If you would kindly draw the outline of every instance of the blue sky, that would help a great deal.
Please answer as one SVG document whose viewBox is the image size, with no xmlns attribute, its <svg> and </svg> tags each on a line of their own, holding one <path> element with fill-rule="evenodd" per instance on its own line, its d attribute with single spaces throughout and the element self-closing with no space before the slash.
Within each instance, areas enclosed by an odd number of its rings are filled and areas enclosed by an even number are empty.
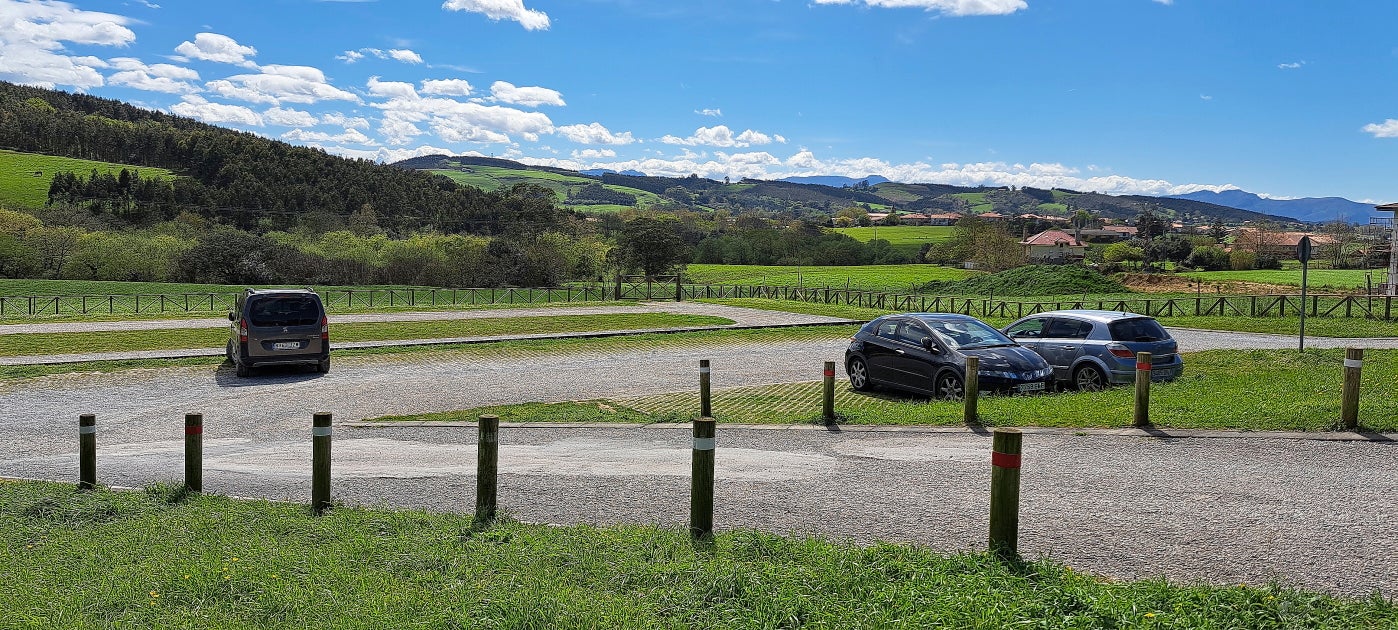
<svg viewBox="0 0 1398 630">
<path fill-rule="evenodd" d="M 637 169 L 650 174 L 777 178 L 792 175 L 883 175 L 896 181 L 1058 187 L 1114 193 L 1165 194 L 1236 187 L 1276 197 L 1337 196 L 1383 203 L 1398 197 L 1398 2 L 1375 0 L 1320 3 L 1309 0 L 510 0 L 315 0 L 25 2 L 0 0 L 0 79 L 115 98 L 339 154 L 388 161 L 432 153 L 488 155 L 569 168 Z"/>
</svg>

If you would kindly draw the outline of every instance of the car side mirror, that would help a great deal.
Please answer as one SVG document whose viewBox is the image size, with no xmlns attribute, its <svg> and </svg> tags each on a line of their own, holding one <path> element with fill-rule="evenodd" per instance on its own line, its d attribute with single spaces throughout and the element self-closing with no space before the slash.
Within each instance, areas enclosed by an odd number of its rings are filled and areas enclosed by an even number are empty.
<svg viewBox="0 0 1398 630">
<path fill-rule="evenodd" d="M 922 337 L 921 342 L 922 346 L 928 351 L 934 354 L 938 354 L 942 351 L 937 346 L 931 337 Z"/>
<path fill-rule="evenodd" d="M 229 311 L 228 316 L 229 321 L 235 321 L 236 317 L 235 313 Z"/>
</svg>

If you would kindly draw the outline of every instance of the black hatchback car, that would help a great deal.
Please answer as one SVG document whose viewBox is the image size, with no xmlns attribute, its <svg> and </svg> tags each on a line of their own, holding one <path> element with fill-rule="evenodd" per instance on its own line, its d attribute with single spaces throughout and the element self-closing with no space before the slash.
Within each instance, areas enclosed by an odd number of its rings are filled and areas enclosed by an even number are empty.
<svg viewBox="0 0 1398 630">
<path fill-rule="evenodd" d="M 865 390 L 876 385 L 896 388 L 949 400 L 961 399 L 964 393 L 966 357 L 973 356 L 979 359 L 978 381 L 980 390 L 1016 393 L 1044 391 L 1053 371 L 1040 356 L 1016 343 L 992 327 L 971 316 L 939 313 L 911 313 L 880 317 L 868 323 L 853 337 L 845 355 L 845 365 L 853 390 Z"/>
</svg>

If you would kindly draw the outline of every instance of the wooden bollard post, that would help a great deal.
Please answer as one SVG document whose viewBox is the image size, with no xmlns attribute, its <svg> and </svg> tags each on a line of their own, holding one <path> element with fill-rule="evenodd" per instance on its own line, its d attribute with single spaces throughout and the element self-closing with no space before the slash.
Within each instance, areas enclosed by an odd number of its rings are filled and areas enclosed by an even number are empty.
<svg viewBox="0 0 1398 630">
<path fill-rule="evenodd" d="M 1152 354 L 1148 352 L 1137 352 L 1134 412 L 1134 426 L 1142 427 L 1150 425 L 1149 414 L 1149 397 L 1152 369 Z"/>
<path fill-rule="evenodd" d="M 78 488 L 89 490 L 96 488 L 96 416 L 92 414 L 81 414 L 79 421 L 79 474 L 80 472 Z"/>
<path fill-rule="evenodd" d="M 318 412 L 313 415 L 312 474 L 312 510 L 317 515 L 323 514 L 330 506 L 331 501 L 330 494 L 332 423 L 332 414 L 325 412 Z"/>
<path fill-rule="evenodd" d="M 1358 426 L 1358 410 L 1360 394 L 1360 386 L 1364 352 L 1362 348 L 1347 348 L 1344 361 L 1341 421 L 1346 430 L 1355 430 Z"/>
<path fill-rule="evenodd" d="M 475 522 L 488 523 L 495 519 L 497 504 L 498 433 L 499 429 L 499 417 L 494 415 L 480 415 L 478 424 L 477 488 L 476 495 Z"/>
<path fill-rule="evenodd" d="M 1022 434 L 1017 428 L 996 428 L 993 435 L 989 535 L 989 550 L 1002 559 L 1008 560 L 1017 557 L 1018 522 L 1022 441 Z"/>
<path fill-rule="evenodd" d="M 833 425 L 836 421 L 834 402 L 835 366 L 835 362 L 831 361 L 824 362 L 823 377 L 823 397 L 822 416 L 823 420 L 826 425 Z"/>
<path fill-rule="evenodd" d="M 693 422 L 692 478 L 690 509 L 690 537 L 697 540 L 711 539 L 713 535 L 713 505 L 715 478 L 716 421 L 712 418 L 704 417 Z"/>
<path fill-rule="evenodd" d="M 202 492 L 202 444 L 203 422 L 202 414 L 190 413 L 185 415 L 184 431 L 185 437 L 185 486 L 189 491 Z"/>
<path fill-rule="evenodd" d="M 700 418 L 712 417 L 711 400 L 711 391 L 710 387 L 711 379 L 711 371 L 710 360 L 704 359 L 699 362 L 700 414 Z"/>
<path fill-rule="evenodd" d="M 963 421 L 967 424 L 978 424 L 978 409 L 979 387 L 978 379 L 979 369 L 979 358 L 974 356 L 967 356 L 966 361 L 964 383 L 964 410 Z"/>
</svg>

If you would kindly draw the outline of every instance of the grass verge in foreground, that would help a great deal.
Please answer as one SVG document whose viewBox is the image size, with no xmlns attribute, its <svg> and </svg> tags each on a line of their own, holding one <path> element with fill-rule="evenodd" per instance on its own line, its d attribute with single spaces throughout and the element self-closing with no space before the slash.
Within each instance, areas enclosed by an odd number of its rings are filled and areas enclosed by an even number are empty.
<svg viewBox="0 0 1398 630">
<path fill-rule="evenodd" d="M 1234 429 L 1264 431 L 1325 431 L 1339 428 L 1343 350 L 1277 351 L 1220 350 L 1186 354 L 1186 374 L 1174 382 L 1152 385 L 1151 418 L 1155 427 L 1186 429 Z M 1088 427 L 1128 427 L 1133 423 L 1134 387 L 1121 385 L 1101 392 L 1064 392 L 1033 396 L 989 396 L 979 400 L 978 409 L 983 424 L 999 426 Z M 381 418 L 376 420 L 474 421 L 480 414 L 490 413 L 512 422 L 688 422 L 698 415 L 698 393 L 688 392 L 549 405 L 533 404 Z M 735 388 L 713 392 L 713 415 L 721 422 L 745 424 L 820 423 L 821 383 L 811 382 Z M 935 401 L 887 392 L 863 393 L 851 391 L 844 380 L 836 385 L 836 411 L 841 424 L 962 426 L 962 403 Z M 1359 415 L 1362 430 L 1398 432 L 1398 402 L 1385 389 L 1398 378 L 1398 351 L 1370 351 L 1365 358 Z M 715 382 L 721 382 L 721 370 L 714 373 Z"/>
<path fill-rule="evenodd" d="M 420 627 L 614 628 L 627 627 L 928 627 L 999 628 L 1030 624 L 1036 627 L 1297 627 L 1386 628 L 1398 622 L 1398 606 L 1381 598 L 1345 599 L 1283 587 L 1175 585 L 1159 579 L 1129 582 L 1106 580 L 1050 562 L 1003 563 L 981 554 L 947 556 L 922 547 L 888 544 L 860 546 L 747 531 L 719 532 L 712 546 L 694 546 L 682 530 L 653 527 L 551 527 L 502 522 L 482 530 L 465 515 L 341 508 L 315 519 L 305 506 L 184 494 L 171 486 L 153 486 L 143 493 L 82 492 L 54 483 L 0 483 L 0 538 L 8 554 L 0 602 L 8 627 L 395 628 Z"/>
<path fill-rule="evenodd" d="M 584 332 L 672 327 L 732 325 L 734 321 L 720 317 L 663 313 L 624 313 L 620 314 L 573 315 L 565 317 L 547 316 L 389 322 L 340 323 L 331 325 L 332 347 L 335 342 L 347 342 L 550 333 Z M 228 329 L 220 327 L 61 333 L 31 333 L 0 335 L 0 356 L 17 356 L 120 351 L 204 348 L 222 348 L 228 340 Z"/>
</svg>

